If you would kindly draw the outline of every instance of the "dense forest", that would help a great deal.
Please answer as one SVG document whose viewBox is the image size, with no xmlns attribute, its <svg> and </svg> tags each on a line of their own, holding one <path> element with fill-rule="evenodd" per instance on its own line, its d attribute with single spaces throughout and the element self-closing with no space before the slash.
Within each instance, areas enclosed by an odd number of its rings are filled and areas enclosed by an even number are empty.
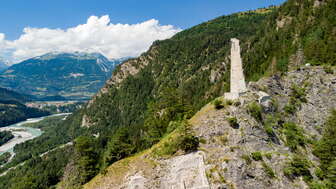
<svg viewBox="0 0 336 189">
<path fill-rule="evenodd" d="M 12 100 L 17 101 L 23 103 L 30 101 L 32 101 L 34 97 L 29 95 L 23 94 L 18 93 L 4 88 L 0 87 L 0 97 L 1 97 L 0 99 L 4 101 L 8 101 Z"/>
<path fill-rule="evenodd" d="M 25 102 L 33 101 L 31 100 L 35 98 L 33 97 L 28 95 L 22 94 L 3 88 L 0 87 L 0 127 L 6 126 L 12 124 L 22 121 L 23 121 L 29 118 L 34 118 L 49 115 L 49 112 L 41 110 L 35 108 L 31 108 L 24 105 Z"/>
<path fill-rule="evenodd" d="M 257 80 L 262 77 L 276 73 L 282 73 L 306 63 L 313 65 L 334 66 L 336 58 L 335 36 L 336 14 L 336 2 L 332 0 L 325 0 L 326 4 L 318 8 L 314 8 L 313 2 L 308 0 L 289 0 L 283 6 L 239 13 L 221 17 L 215 19 L 179 33 L 170 39 L 162 41 L 156 41 L 149 50 L 138 59 L 130 60 L 141 64 L 144 59 L 149 63 L 135 75 L 130 75 L 119 84 L 109 84 L 105 87 L 108 91 L 97 96 L 89 106 L 80 110 L 63 122 L 45 127 L 46 134 L 50 128 L 53 134 L 45 135 L 16 147 L 18 156 L 13 160 L 16 164 L 25 160 L 29 162 L 19 169 L 11 172 L 1 179 L 0 186 L 7 188 L 46 188 L 53 186 L 60 181 L 68 187 L 79 187 L 100 172 L 104 172 L 106 167 L 121 159 L 142 151 L 152 146 L 180 126 L 183 121 L 188 119 L 203 106 L 229 89 L 229 59 L 230 39 L 235 37 L 241 40 L 244 69 L 247 80 Z M 334 162 L 328 159 L 329 138 L 335 137 L 326 133 L 315 150 L 316 156 L 323 160 L 321 176 L 329 175 L 333 171 L 325 167 L 334 166 Z M 49 158 L 40 158 L 37 154 L 73 140 L 74 146 L 48 154 Z M 55 162 L 58 173 L 42 168 L 58 156 L 63 157 Z M 180 146 L 191 146 L 199 141 L 194 140 L 193 136 L 186 136 L 186 140 L 181 141 Z M 93 124 L 89 127 L 80 127 L 84 116 Z M 43 170 L 42 179 L 34 177 L 35 173 Z M 72 150 L 73 156 L 66 155 L 65 150 Z M 115 71 L 114 75 L 121 71 L 119 66 Z M 38 149 L 33 148 L 36 144 L 41 145 Z M 15 179 L 23 176 L 21 180 Z"/>
<path fill-rule="evenodd" d="M 39 117 L 46 116 L 50 114 L 49 112 L 33 108 L 28 107 L 21 103 L 17 101 L 11 100 L 1 100 L 0 98 L 0 127 L 6 126 L 12 124 L 22 121 L 23 121 L 29 118 L 34 118 Z"/>
<path fill-rule="evenodd" d="M 69 130 L 68 125 L 71 125 L 72 119 L 67 120 L 63 122 L 64 116 L 48 117 L 40 122 L 23 125 L 29 127 L 40 128 L 43 132 L 41 136 L 32 140 L 16 145 L 14 149 L 15 155 L 13 159 L 8 163 L 4 164 L 8 158 L 8 154 L 0 155 L 0 162 L 3 162 L 4 166 L 0 168 L 0 172 L 2 173 L 12 167 L 19 166 L 1 178 L 0 183 L 0 188 L 47 188 L 58 183 L 60 180 L 65 167 L 69 160 L 70 156 L 74 150 L 70 142 L 74 140 L 80 133 L 84 133 L 85 129 L 81 130 L 80 128 L 73 128 L 73 130 Z M 18 165 L 24 161 L 25 165 Z M 66 143 L 68 145 L 61 146 Z"/>
<path fill-rule="evenodd" d="M 0 131 L 0 146 L 6 143 L 13 138 L 14 138 L 14 135 L 9 131 Z"/>
</svg>

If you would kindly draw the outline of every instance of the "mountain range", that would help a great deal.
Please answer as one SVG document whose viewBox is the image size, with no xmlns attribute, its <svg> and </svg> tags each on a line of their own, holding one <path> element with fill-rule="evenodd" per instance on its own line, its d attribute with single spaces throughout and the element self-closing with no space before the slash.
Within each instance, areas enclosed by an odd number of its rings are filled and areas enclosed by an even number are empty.
<svg viewBox="0 0 336 189">
<path fill-rule="evenodd" d="M 124 59 L 109 60 L 101 54 L 97 53 L 79 53 L 81 52 L 69 53 L 53 52 L 47 54 L 29 59 L 14 65 L 2 71 L 0 75 L 0 86 L 8 88 L 22 93 L 29 94 L 41 99 L 46 99 L 50 100 L 54 99 L 58 100 L 71 99 L 87 99 L 98 91 L 103 85 L 105 81 L 110 77 L 115 66 L 122 62 Z"/>
</svg>

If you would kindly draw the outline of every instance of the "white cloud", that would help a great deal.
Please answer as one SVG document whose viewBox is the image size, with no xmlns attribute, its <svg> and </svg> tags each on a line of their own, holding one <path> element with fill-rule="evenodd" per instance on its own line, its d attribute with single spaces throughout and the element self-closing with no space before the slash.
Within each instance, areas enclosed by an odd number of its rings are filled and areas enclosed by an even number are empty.
<svg viewBox="0 0 336 189">
<path fill-rule="evenodd" d="M 2 33 L 0 33 L 0 50 L 7 48 L 6 47 L 5 35 Z"/>
<path fill-rule="evenodd" d="M 85 52 L 98 52 L 102 53 L 109 58 L 117 58 L 129 56 L 137 56 L 148 49 L 154 40 L 160 40 L 169 38 L 181 30 L 171 25 L 160 25 L 158 21 L 153 19 L 140 23 L 131 25 L 127 24 L 114 24 L 110 23 L 110 19 L 108 15 L 100 17 L 92 16 L 88 18 L 87 23 L 71 28 L 64 30 L 60 29 L 38 28 L 24 28 L 23 33 L 17 40 L 11 41 L 6 41 L 4 34 L 0 34 L 0 50 L 4 51 L 9 49 L 12 53 L 12 58 L 17 61 L 37 56 L 53 51 L 57 51 L 72 52 L 76 51 Z"/>
</svg>

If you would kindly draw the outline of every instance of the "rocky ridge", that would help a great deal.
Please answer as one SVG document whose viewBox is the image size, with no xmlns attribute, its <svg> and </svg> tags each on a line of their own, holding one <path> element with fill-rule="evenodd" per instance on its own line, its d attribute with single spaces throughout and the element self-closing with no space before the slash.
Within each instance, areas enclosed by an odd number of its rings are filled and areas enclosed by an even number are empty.
<svg viewBox="0 0 336 189">
<path fill-rule="evenodd" d="M 154 155 L 156 149 L 169 139 L 165 138 L 158 144 L 145 152 L 112 164 L 105 173 L 97 176 L 83 188 L 173 188 L 247 188 L 308 188 L 302 177 L 291 179 L 284 175 L 284 168 L 293 157 L 294 153 L 287 145 L 286 137 L 281 130 L 280 123 L 273 126 L 273 136 L 268 133 L 261 122 L 251 115 L 248 107 L 253 103 L 257 103 L 263 108 L 262 119 L 267 121 L 267 117 L 277 117 L 276 113 L 281 113 L 283 122 L 293 122 L 303 129 L 304 136 L 308 139 L 317 139 L 321 137 L 322 128 L 321 127 L 332 108 L 336 107 L 336 74 L 326 73 L 322 67 L 304 67 L 289 72 L 284 76 L 277 75 L 254 82 L 249 82 L 248 91 L 238 101 L 225 103 L 224 108 L 217 110 L 211 103 L 205 106 L 189 121 L 196 136 L 202 140 L 198 151 L 188 154 L 178 153 L 171 157 L 158 157 Z M 293 86 L 305 87 L 306 102 L 302 103 L 293 114 L 284 113 L 284 109 L 290 99 L 293 92 Z M 319 163 L 317 158 L 311 153 L 311 146 L 308 142 L 304 147 L 298 147 L 298 151 L 306 156 L 313 166 L 309 169 L 314 178 L 314 169 Z M 261 153 L 261 159 L 254 160 L 256 152 Z M 229 120 L 236 117 L 236 123 Z M 219 97 L 224 101 L 223 97 Z"/>
</svg>

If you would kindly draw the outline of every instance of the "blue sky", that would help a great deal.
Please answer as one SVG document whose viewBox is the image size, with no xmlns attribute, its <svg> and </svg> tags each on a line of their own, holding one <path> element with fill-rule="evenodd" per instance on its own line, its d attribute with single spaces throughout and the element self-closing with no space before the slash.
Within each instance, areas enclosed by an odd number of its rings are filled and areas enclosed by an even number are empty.
<svg viewBox="0 0 336 189">
<path fill-rule="evenodd" d="M 159 20 L 161 24 L 171 24 L 180 28 L 184 29 L 216 17 L 222 15 L 244 10 L 254 9 L 271 5 L 277 5 L 285 1 L 283 0 L 194 0 L 105 0 L 2 0 L 0 8 L 0 32 L 6 34 L 6 38 L 10 40 L 16 39 L 21 34 L 24 27 L 29 27 L 66 28 L 80 24 L 85 22 L 88 17 L 94 15 L 99 16 L 109 14 L 112 23 L 126 23 L 131 24 L 141 22 L 153 18 Z"/>
<path fill-rule="evenodd" d="M 118 58 L 128 56 L 137 56 L 148 49 L 153 41 L 167 39 L 182 30 L 223 15 L 227 15 L 236 12 L 282 4 L 285 0 L 171 0 L 60 0 L 2 0 L 0 8 L 0 58 L 2 57 L 9 60 L 13 63 L 17 63 L 25 59 L 55 51 L 70 52 L 78 51 L 85 52 L 99 52 L 110 58 Z"/>
</svg>

